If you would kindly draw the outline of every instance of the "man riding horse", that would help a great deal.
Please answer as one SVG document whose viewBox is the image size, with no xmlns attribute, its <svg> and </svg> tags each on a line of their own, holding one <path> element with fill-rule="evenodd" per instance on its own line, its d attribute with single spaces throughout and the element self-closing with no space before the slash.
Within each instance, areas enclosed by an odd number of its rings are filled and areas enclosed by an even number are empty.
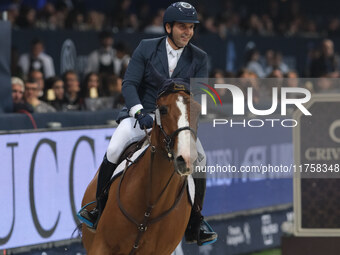
<svg viewBox="0 0 340 255">
<path fill-rule="evenodd" d="M 117 119 L 118 125 L 111 139 L 99 171 L 96 197 L 97 199 L 97 204 L 96 208 L 89 212 L 86 209 L 81 212 L 81 217 L 85 218 L 89 227 L 96 228 L 100 216 L 104 209 L 106 203 L 107 197 L 103 192 L 111 178 L 122 152 L 131 144 L 138 141 L 145 136 L 144 128 L 150 130 L 153 124 L 154 113 L 152 113 L 155 109 L 157 94 L 160 88 L 150 82 L 150 74 L 153 68 L 164 77 L 173 79 L 184 78 L 191 72 L 192 78 L 202 78 L 208 77 L 207 64 L 207 54 L 203 51 L 189 42 L 194 33 L 195 25 L 199 23 L 196 10 L 193 6 L 185 2 L 177 2 L 170 5 L 164 13 L 163 24 L 167 35 L 159 38 L 143 40 L 141 42 L 134 52 L 124 76 L 122 91 L 127 106 L 120 113 Z M 205 222 L 201 213 L 205 192 L 205 179 L 195 178 L 196 196 L 185 235 L 187 242 L 201 245 L 214 242 L 217 238 L 217 234 L 206 227 Z M 205 155 L 201 144 L 198 139 L 197 148 L 199 155 Z M 139 124 L 139 127 L 135 125 L 137 120 Z M 205 163 L 205 159 L 200 161 Z"/>
</svg>

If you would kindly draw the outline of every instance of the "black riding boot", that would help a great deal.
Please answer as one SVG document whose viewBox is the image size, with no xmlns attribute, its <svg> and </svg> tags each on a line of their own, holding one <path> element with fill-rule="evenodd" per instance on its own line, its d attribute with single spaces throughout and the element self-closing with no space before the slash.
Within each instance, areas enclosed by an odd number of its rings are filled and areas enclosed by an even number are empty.
<svg viewBox="0 0 340 255">
<path fill-rule="evenodd" d="M 89 224 L 90 227 L 95 228 L 96 228 L 99 218 L 103 211 L 105 207 L 108 195 L 108 193 L 106 189 L 109 182 L 115 169 L 116 169 L 117 165 L 110 162 L 108 160 L 105 153 L 104 158 L 99 170 L 96 195 L 97 202 L 97 206 L 91 211 L 90 212 L 85 209 L 84 209 L 82 214 L 81 212 L 81 216 L 88 220 L 93 225 Z"/>
<path fill-rule="evenodd" d="M 188 243 L 196 243 L 200 246 L 206 244 L 212 243 L 216 241 L 218 236 L 204 220 L 204 218 L 201 214 L 201 209 L 202 211 L 206 187 L 206 178 L 194 178 L 195 186 L 195 201 L 191 213 L 188 225 L 185 234 L 185 238 Z"/>
</svg>

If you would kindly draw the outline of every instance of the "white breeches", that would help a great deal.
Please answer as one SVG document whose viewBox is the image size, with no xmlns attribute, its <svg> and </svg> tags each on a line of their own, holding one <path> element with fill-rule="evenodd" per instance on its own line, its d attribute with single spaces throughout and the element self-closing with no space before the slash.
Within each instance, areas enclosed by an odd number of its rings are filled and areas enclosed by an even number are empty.
<svg viewBox="0 0 340 255">
<path fill-rule="evenodd" d="M 107 159 L 112 163 L 117 163 L 121 154 L 129 145 L 142 139 L 145 135 L 145 131 L 140 128 L 138 122 L 135 128 L 136 119 L 131 117 L 130 117 L 122 120 L 114 132 L 111 138 L 109 145 L 107 149 Z M 206 163 L 206 159 L 204 151 L 200 141 L 198 138 L 196 144 L 198 155 L 199 155 L 196 164 L 204 167 Z M 149 132 L 152 129 L 148 129 Z M 155 115 L 150 115 L 153 117 Z"/>
</svg>

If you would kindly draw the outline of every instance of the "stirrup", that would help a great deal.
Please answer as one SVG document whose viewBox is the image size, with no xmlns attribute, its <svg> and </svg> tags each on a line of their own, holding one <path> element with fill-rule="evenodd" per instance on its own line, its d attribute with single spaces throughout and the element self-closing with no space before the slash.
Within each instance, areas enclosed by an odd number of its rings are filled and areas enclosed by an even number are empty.
<svg viewBox="0 0 340 255">
<path fill-rule="evenodd" d="M 92 204 L 97 202 L 95 201 L 93 201 L 85 205 L 81 208 L 77 214 L 77 218 L 83 223 L 87 225 L 87 226 L 91 228 L 95 228 L 95 224 L 93 223 L 83 216 L 86 213 L 91 213 L 85 208 Z"/>
<path fill-rule="evenodd" d="M 202 246 L 215 243 L 217 241 L 218 237 L 217 233 L 214 232 L 214 231 L 208 222 L 203 219 L 202 220 L 202 225 L 203 223 L 205 227 L 206 226 L 209 231 L 209 232 L 217 234 L 215 235 L 217 236 L 213 238 L 215 239 L 209 240 L 211 241 L 202 242 L 199 240 L 197 241 L 199 242 L 197 242 L 199 246 Z"/>
</svg>

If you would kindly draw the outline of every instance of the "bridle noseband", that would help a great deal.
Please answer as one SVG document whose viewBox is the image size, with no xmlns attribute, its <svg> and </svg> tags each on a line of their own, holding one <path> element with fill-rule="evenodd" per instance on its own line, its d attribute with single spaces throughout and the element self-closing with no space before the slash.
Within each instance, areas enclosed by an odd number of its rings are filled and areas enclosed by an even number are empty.
<svg viewBox="0 0 340 255">
<path fill-rule="evenodd" d="M 169 135 L 166 133 L 162 125 L 161 120 L 159 107 L 158 105 L 155 111 L 155 122 L 156 124 L 159 128 L 164 136 L 164 140 L 166 148 L 168 154 L 168 158 L 169 160 L 173 160 L 174 159 L 173 155 L 174 153 L 173 152 L 174 142 L 175 138 L 181 131 L 188 130 L 195 136 L 195 140 L 197 137 L 196 131 L 189 126 L 187 126 L 179 128 L 173 132 Z"/>
</svg>

